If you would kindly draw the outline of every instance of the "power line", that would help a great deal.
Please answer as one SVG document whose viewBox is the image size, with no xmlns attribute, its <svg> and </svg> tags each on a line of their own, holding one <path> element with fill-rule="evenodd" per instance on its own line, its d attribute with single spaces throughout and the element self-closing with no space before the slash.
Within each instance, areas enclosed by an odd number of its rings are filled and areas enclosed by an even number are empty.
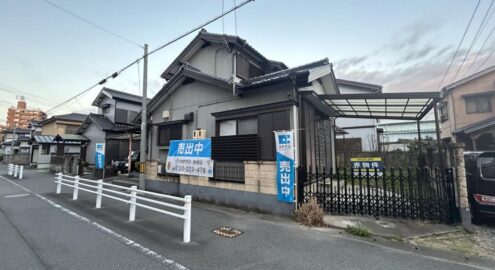
<svg viewBox="0 0 495 270">
<path fill-rule="evenodd" d="M 25 96 L 28 96 L 42 100 L 51 104 L 53 104 L 57 103 L 44 97 L 33 94 L 30 93 L 33 91 L 28 91 L 22 90 L 18 88 L 13 87 L 1 82 L 0 83 L 0 84 L 4 86 L 5 87 L 1 87 L 0 85 L 0 89 L 4 89 L 3 90 L 17 95 L 21 94 Z"/>
<path fill-rule="evenodd" d="M 107 80 L 111 78 L 115 78 L 123 72 L 133 65 L 137 63 L 146 56 L 148 56 L 164 48 L 198 30 L 214 22 L 228 14 L 229 14 L 238 9 L 251 2 L 255 0 L 245 0 L 245 1 L 225 12 L 215 17 L 184 33 L 175 38 L 133 61 L 118 71 L 106 77 L 97 83 L 93 84 L 76 95 L 53 107 L 47 111 L 47 113 L 52 111 L 70 101 L 75 98 L 79 97 L 92 89 L 97 86 L 106 83 Z"/>
<path fill-rule="evenodd" d="M 452 82 L 455 81 L 455 80 L 467 58 L 468 57 L 473 46 L 476 42 L 481 32 L 482 26 L 483 26 L 491 8 L 492 7 L 495 0 L 491 0 L 491 2 L 487 10 L 479 27 L 468 49 L 464 57 L 455 74 L 452 80 Z"/>
<path fill-rule="evenodd" d="M 48 4 L 72 16 L 88 24 L 92 25 L 92 26 L 101 30 L 122 40 L 139 47 L 144 48 L 141 45 L 121 35 L 116 33 L 109 30 L 78 15 L 73 12 L 66 9 L 48 0 L 41 0 Z"/>
<path fill-rule="evenodd" d="M 475 72 L 478 72 L 488 61 L 493 55 L 495 51 L 495 50 L 491 50 L 490 54 L 486 57 L 482 64 L 479 66 Z"/>
<path fill-rule="evenodd" d="M 453 57 L 452 58 L 449 64 L 447 69 L 444 74 L 439 84 L 438 88 L 440 88 L 442 85 L 445 79 L 445 78 L 449 72 L 450 69 L 456 57 L 461 45 L 462 44 L 475 15 L 481 2 L 481 0 L 478 0 L 478 2 L 472 14 L 468 24 L 458 45 Z"/>
<path fill-rule="evenodd" d="M 491 36 L 494 32 L 495 31 L 495 27 L 493 27 L 489 34 L 487 36 L 479 50 L 474 59 L 472 62 L 472 63 L 468 69 L 468 70 L 465 75 L 467 75 L 476 62 L 478 58 L 485 46 L 487 42 Z"/>
<path fill-rule="evenodd" d="M 495 30 L 495 28 L 494 26 L 488 35 L 487 35 L 478 52 L 475 57 L 470 66 L 464 75 L 464 76 L 468 75 L 471 70 L 474 66 L 479 56 L 482 52 L 487 42 L 488 41 Z M 495 14 L 495 8 L 493 8 L 483 28 L 483 31 L 485 27 L 491 19 L 494 14 Z"/>
</svg>

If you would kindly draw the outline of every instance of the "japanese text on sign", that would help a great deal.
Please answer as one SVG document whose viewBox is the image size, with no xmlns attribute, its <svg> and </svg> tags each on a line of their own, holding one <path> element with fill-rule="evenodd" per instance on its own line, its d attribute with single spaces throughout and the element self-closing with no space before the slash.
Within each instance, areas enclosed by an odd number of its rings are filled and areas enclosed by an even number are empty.
<svg viewBox="0 0 495 270">
<path fill-rule="evenodd" d="M 295 174 L 293 134 L 291 131 L 284 131 L 282 132 L 275 132 L 276 148 L 277 177 L 277 196 L 279 201 L 287 202 L 292 203 L 294 199 L 294 178 Z"/>
<path fill-rule="evenodd" d="M 171 141 L 166 164 L 166 171 L 169 173 L 200 176 L 213 177 L 213 162 L 211 159 L 211 139 L 196 139 L 194 140 L 173 140 Z"/>
</svg>

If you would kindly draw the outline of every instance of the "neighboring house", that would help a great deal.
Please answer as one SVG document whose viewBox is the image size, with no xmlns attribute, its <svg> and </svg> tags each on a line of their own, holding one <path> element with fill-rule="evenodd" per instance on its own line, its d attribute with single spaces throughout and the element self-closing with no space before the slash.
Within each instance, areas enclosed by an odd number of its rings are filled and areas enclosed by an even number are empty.
<svg viewBox="0 0 495 270">
<path fill-rule="evenodd" d="M 161 76 L 168 81 L 149 103 L 148 112 L 148 147 L 146 172 L 147 188 L 168 193 L 192 194 L 194 198 L 287 215 L 293 211 L 293 205 L 277 201 L 274 131 L 295 129 L 302 143 L 299 147 L 297 159 L 303 167 L 328 166 L 331 159 L 323 157 L 323 153 L 330 155 L 330 111 L 328 106 L 318 98 L 316 94 L 338 94 L 338 88 L 331 64 L 325 59 L 290 69 L 283 63 L 267 59 L 244 40 L 236 36 L 213 34 L 202 30 L 165 70 Z M 170 140 L 191 139 L 194 131 L 198 129 L 205 131 L 205 137 L 212 139 L 212 158 L 214 162 L 214 178 L 167 174 L 165 166 Z M 317 128 L 325 131 L 315 135 Z"/>
<path fill-rule="evenodd" d="M 388 120 L 390 121 L 378 123 L 378 128 L 383 129 L 383 133 L 379 134 L 379 138 L 380 146 L 382 151 L 408 150 L 408 145 L 412 142 L 418 142 L 418 129 L 416 121 L 400 121 Z M 422 120 L 420 123 L 420 131 L 422 142 L 431 141 L 436 141 L 436 128 L 434 120 Z"/>
<path fill-rule="evenodd" d="M 3 130 L 3 140 L 2 147 L 4 155 L 17 154 L 30 154 L 30 146 L 28 143 L 30 138 L 31 130 L 29 129 L 16 128 L 14 129 L 9 128 Z"/>
<path fill-rule="evenodd" d="M 86 119 L 87 115 L 83 114 L 75 113 L 71 113 L 69 114 L 59 115 L 53 116 L 50 118 L 40 122 L 42 128 L 41 135 L 50 135 L 75 134 L 75 133 L 85 119 Z"/>
<path fill-rule="evenodd" d="M 85 119 L 75 134 L 84 136 L 90 140 L 82 153 L 86 153 L 84 159 L 88 164 L 95 164 L 95 151 L 97 143 L 106 143 L 105 157 L 106 157 L 105 165 L 110 165 L 112 161 L 125 160 L 129 154 L 129 134 L 134 130 L 139 130 L 139 126 L 130 122 L 135 118 L 141 109 L 142 97 L 124 92 L 107 88 L 103 88 L 97 96 L 92 105 L 98 108 L 98 114 L 90 113 Z M 132 140 L 132 150 L 139 150 L 139 140 Z"/>
<path fill-rule="evenodd" d="M 377 151 L 377 133 L 376 129 L 378 120 L 374 119 L 346 118 L 336 118 L 336 125 L 348 133 L 337 138 L 342 139 L 346 139 L 360 138 L 362 147 L 361 151 Z M 359 94 L 382 93 L 382 86 L 378 85 L 354 81 L 339 79 L 337 79 L 338 86 L 341 94 Z"/>
<path fill-rule="evenodd" d="M 87 116 L 87 115 L 76 113 L 69 113 L 71 114 L 57 115 L 38 123 L 41 125 L 41 130 L 38 134 L 34 134 L 31 138 L 31 144 L 32 148 L 31 155 L 31 165 L 36 166 L 38 169 L 54 167 L 51 165 L 56 165 L 60 166 L 66 159 L 75 158 L 80 158 L 81 151 L 82 147 L 89 141 L 86 137 L 79 135 L 74 135 L 75 132 L 80 126 Z"/>
<path fill-rule="evenodd" d="M 442 139 L 465 144 L 467 150 L 495 150 L 495 65 L 442 88 L 442 100 L 438 108 L 441 122 L 441 135 Z"/>
</svg>

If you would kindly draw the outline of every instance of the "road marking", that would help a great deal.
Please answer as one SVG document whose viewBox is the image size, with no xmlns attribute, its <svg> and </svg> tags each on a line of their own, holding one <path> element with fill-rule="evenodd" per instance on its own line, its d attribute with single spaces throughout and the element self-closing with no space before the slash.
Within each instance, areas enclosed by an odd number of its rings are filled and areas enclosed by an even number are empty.
<svg viewBox="0 0 495 270">
<path fill-rule="evenodd" d="M 25 197 L 31 195 L 29 194 L 23 193 L 25 194 L 18 194 L 6 195 L 3 197 L 8 198 L 12 198 Z"/>
<path fill-rule="evenodd" d="M 39 194 L 34 192 L 29 189 L 14 182 L 2 176 L 0 176 L 4 180 L 20 188 L 25 191 L 30 193 L 43 200 L 55 208 L 57 208 L 66 213 L 78 219 L 83 222 L 91 225 L 95 227 L 100 231 L 109 235 L 124 244 L 138 251 L 143 254 L 156 260 L 175 269 L 182 270 L 189 270 L 186 267 L 172 260 L 167 258 L 160 254 L 112 230 L 87 218 L 80 215 L 50 200 Z"/>
</svg>

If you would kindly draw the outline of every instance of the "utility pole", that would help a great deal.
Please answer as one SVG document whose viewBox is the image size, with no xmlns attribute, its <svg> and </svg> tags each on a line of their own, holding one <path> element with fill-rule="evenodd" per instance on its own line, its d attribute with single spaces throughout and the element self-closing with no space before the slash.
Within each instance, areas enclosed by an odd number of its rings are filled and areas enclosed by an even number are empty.
<svg viewBox="0 0 495 270">
<path fill-rule="evenodd" d="M 142 99 L 141 122 L 141 128 L 140 151 L 140 165 L 139 172 L 140 170 L 139 179 L 139 189 L 145 190 L 145 168 L 146 146 L 147 136 L 146 132 L 147 114 L 147 76 L 148 54 L 148 45 L 146 44 L 144 45 L 143 72 L 143 86 Z"/>
<path fill-rule="evenodd" d="M 13 135 L 11 143 L 10 156 L 10 162 L 13 163 L 12 159 L 13 157 L 14 147 L 14 143 L 16 132 L 16 125 L 14 120 L 14 122 Z"/>
</svg>

